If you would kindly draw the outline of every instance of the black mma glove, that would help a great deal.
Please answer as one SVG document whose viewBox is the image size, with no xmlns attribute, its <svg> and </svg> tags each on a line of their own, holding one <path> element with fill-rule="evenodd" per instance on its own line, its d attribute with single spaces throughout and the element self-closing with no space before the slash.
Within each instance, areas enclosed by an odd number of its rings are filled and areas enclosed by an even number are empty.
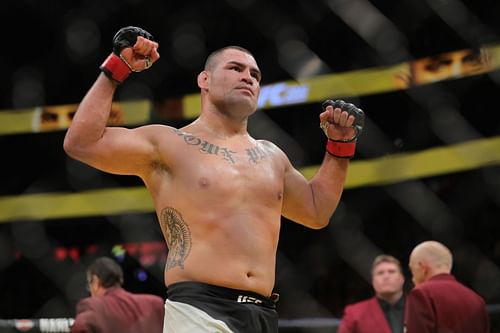
<svg viewBox="0 0 500 333">
<path fill-rule="evenodd" d="M 113 46 L 113 51 L 100 67 L 101 71 L 110 79 L 115 81 L 118 83 L 122 83 L 129 75 L 132 71 L 137 72 L 124 58 L 121 54 L 121 51 L 125 48 L 134 46 L 138 36 L 154 41 L 153 36 L 148 32 L 138 27 L 130 26 L 120 29 L 115 35 L 112 42 Z M 149 68 L 151 65 L 150 59 L 146 58 L 146 64 L 145 69 Z"/>
<path fill-rule="evenodd" d="M 322 103 L 322 107 L 325 112 L 326 107 L 331 105 L 334 109 L 339 108 L 355 118 L 353 125 L 352 125 L 355 131 L 354 137 L 347 139 L 333 139 L 328 137 L 327 130 L 330 124 L 328 121 L 321 124 L 320 126 L 324 131 L 328 138 L 326 149 L 329 154 L 336 157 L 345 158 L 350 158 L 354 157 L 357 139 L 362 132 L 364 126 L 365 116 L 363 111 L 351 103 L 347 103 L 342 100 L 327 100 Z"/>
</svg>

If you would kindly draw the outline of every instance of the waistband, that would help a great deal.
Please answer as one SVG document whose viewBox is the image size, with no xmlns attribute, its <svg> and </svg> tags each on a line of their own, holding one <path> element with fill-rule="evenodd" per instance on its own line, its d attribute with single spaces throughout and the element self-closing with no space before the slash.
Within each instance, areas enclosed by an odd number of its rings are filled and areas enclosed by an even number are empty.
<svg viewBox="0 0 500 333">
<path fill-rule="evenodd" d="M 189 281 L 183 281 L 181 282 L 177 282 L 172 284 L 167 287 L 167 299 L 174 300 L 179 297 L 214 297 L 231 300 L 243 304 L 251 304 L 260 305 L 272 308 L 275 308 L 275 305 L 279 299 L 279 294 L 273 293 L 270 297 L 266 297 L 260 294 L 250 291 L 234 289 L 204 283 Z"/>
</svg>

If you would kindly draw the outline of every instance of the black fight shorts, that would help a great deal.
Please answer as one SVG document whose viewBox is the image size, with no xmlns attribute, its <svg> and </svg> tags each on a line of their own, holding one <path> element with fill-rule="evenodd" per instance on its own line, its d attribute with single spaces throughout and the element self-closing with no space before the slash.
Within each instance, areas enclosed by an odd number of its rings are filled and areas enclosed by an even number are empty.
<svg viewBox="0 0 500 333">
<path fill-rule="evenodd" d="M 275 304 L 271 299 L 252 292 L 232 289 L 195 282 L 180 282 L 170 285 L 167 289 L 167 299 L 165 303 L 165 316 L 163 333 L 264 333 L 278 333 L 278 317 Z"/>
</svg>

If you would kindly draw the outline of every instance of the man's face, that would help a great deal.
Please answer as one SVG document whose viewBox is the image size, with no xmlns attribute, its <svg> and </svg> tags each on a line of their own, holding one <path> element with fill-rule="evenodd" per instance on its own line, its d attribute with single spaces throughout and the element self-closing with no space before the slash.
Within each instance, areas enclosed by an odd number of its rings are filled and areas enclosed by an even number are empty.
<svg viewBox="0 0 500 333">
<path fill-rule="evenodd" d="M 244 52 L 234 49 L 227 49 L 217 56 L 216 64 L 209 74 L 208 91 L 212 101 L 216 105 L 220 103 L 224 105 L 247 105 L 253 111 L 255 111 L 260 90 L 260 86 L 261 74 L 254 58 L 250 55 Z"/>
<path fill-rule="evenodd" d="M 439 56 L 428 57 L 411 62 L 412 70 L 412 80 L 414 84 L 422 84 L 435 82 L 441 80 L 482 73 L 489 69 L 489 60 L 485 50 L 463 50 L 437 55 Z"/>
<path fill-rule="evenodd" d="M 390 295 L 395 294 L 401 292 L 403 287 L 404 281 L 404 277 L 400 270 L 398 265 L 394 263 L 390 262 L 380 262 L 374 269 L 372 273 L 372 284 L 376 294 L 379 295 Z"/>
</svg>

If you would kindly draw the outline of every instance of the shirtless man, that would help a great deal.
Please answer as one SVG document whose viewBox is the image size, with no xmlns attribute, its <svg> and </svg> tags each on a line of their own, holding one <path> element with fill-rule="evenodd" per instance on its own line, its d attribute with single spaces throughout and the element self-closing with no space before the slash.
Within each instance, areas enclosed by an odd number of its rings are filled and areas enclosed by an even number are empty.
<svg viewBox="0 0 500 333">
<path fill-rule="evenodd" d="M 114 51 L 101 67 L 102 73 L 81 102 L 64 142 L 65 151 L 74 158 L 109 173 L 139 176 L 151 194 L 160 225 L 169 250 L 165 271 L 167 294 L 164 332 L 277 332 L 279 322 L 271 296 L 275 280 L 275 265 L 281 215 L 313 229 L 325 227 L 339 202 L 346 176 L 349 160 L 354 155 L 355 139 L 362 128 L 353 126 L 363 117 L 362 111 L 347 103 L 333 109 L 331 101 L 320 116 L 322 127 L 328 137 L 327 152 L 318 173 L 308 182 L 292 165 L 284 153 L 272 143 L 252 138 L 247 131 L 248 117 L 255 112 L 260 89 L 261 72 L 251 52 L 239 47 L 227 47 L 216 51 L 209 56 L 204 69 L 196 78 L 201 91 L 201 115 L 192 123 L 180 129 L 162 125 L 148 125 L 132 129 L 105 126 L 117 85 L 132 71 L 143 71 L 159 59 L 158 46 L 147 33 L 138 28 L 127 27 L 136 31 L 120 31 L 114 38 Z"/>
</svg>

